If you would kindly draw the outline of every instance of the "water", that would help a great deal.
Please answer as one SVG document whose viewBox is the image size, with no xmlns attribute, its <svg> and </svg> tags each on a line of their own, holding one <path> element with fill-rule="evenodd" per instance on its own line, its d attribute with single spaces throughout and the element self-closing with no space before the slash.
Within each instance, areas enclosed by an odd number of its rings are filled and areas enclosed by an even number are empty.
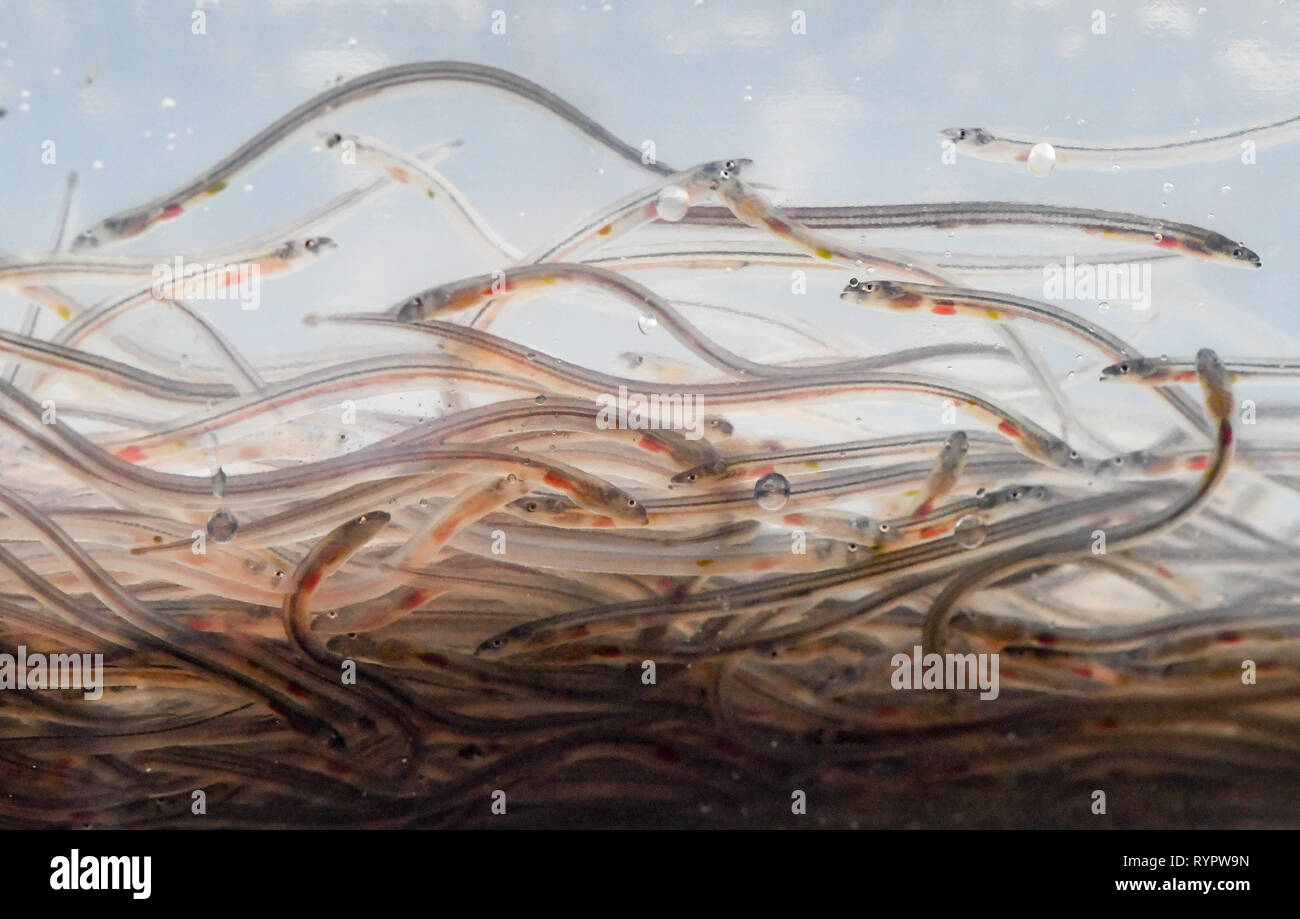
<svg viewBox="0 0 1300 919">
<path fill-rule="evenodd" d="M 525 680 L 514 697 L 476 693 L 467 670 L 410 680 L 410 669 L 471 652 L 499 667 L 542 662 L 588 689 L 593 720 L 625 710 L 629 672 L 655 662 L 657 691 L 700 702 L 676 721 L 638 720 L 644 744 L 618 733 L 619 755 L 591 766 L 580 732 L 509 791 L 512 825 L 578 820 L 557 787 L 591 780 L 591 807 L 610 825 L 1057 826 L 1294 826 L 1294 544 L 1299 528 L 1290 381 L 1236 380 L 1232 459 L 1193 519 L 1135 538 L 1212 473 L 1216 426 L 1195 383 L 1176 384 L 1182 408 L 1128 382 L 1098 381 L 1102 366 L 1142 354 L 1295 359 L 1300 141 L 1193 163 L 1071 165 L 1070 147 L 1177 143 L 1292 117 L 1300 86 L 1300 5 L 1267 2 L 1201 7 L 1160 0 L 1107 12 L 1100 32 L 1091 3 L 1011 2 L 974 5 L 536 4 L 501 11 L 476 3 L 320 5 L 37 4 L 7 11 L 0 29 L 1 250 L 35 260 L 98 222 L 184 185 L 307 98 L 375 69 L 422 60 L 465 60 L 518 74 L 570 103 L 628 146 L 626 159 L 508 95 L 449 83 L 390 91 L 322 115 L 248 171 L 213 182 L 206 198 L 159 202 L 152 231 L 93 254 L 138 259 L 139 276 L 57 280 L 30 322 L 28 294 L 6 289 L 0 329 L 85 352 L 84 373 L 6 354 L 4 411 L 28 427 L 0 434 L 0 485 L 36 505 L 138 599 L 168 616 L 193 693 L 160 681 L 140 703 L 104 695 L 104 723 L 152 730 L 161 711 L 189 725 L 223 694 L 204 656 L 255 638 L 295 661 L 297 637 L 280 629 L 285 592 L 311 585 L 298 608 L 321 620 L 322 668 L 355 659 L 430 703 L 504 719 L 549 719 L 561 704 Z M 482 730 L 459 756 L 358 694 L 352 707 L 321 705 L 313 683 L 294 715 L 326 719 L 342 741 L 329 750 L 364 794 L 333 801 L 302 782 L 322 767 L 321 737 L 289 732 L 276 756 L 299 771 L 269 772 L 241 791 L 248 813 L 289 815 L 310 798 L 330 825 L 360 824 L 409 791 L 427 819 L 482 825 L 498 817 L 437 798 L 444 777 L 486 776 L 533 735 Z M 1122 211 L 1152 218 L 1139 240 L 1033 227 L 812 228 L 861 253 L 834 261 L 772 233 L 695 219 L 714 197 L 653 171 L 746 157 L 741 177 L 776 207 L 1003 201 Z M 279 237 L 234 253 L 260 269 L 184 298 L 192 316 L 145 293 L 134 308 L 82 337 L 62 332 L 81 309 L 149 286 L 160 266 L 223 267 L 236 243 L 272 231 L 381 176 L 390 186 L 292 240 L 331 239 L 280 274 Z M 850 278 L 927 280 L 860 256 L 883 248 L 958 285 L 1041 302 L 1085 321 L 1082 338 L 1025 316 L 1008 326 L 960 303 L 857 305 L 838 296 Z M 911 651 L 939 594 L 970 576 L 947 630 L 952 649 L 1008 656 L 996 701 L 961 690 L 901 692 L 890 684 L 892 654 Z M 508 251 L 539 252 L 638 191 L 660 220 L 631 230 L 597 220 L 584 258 L 646 286 L 688 325 L 603 285 L 551 277 L 524 291 L 507 284 Z M 378 313 L 443 283 L 473 277 L 474 305 L 434 316 L 478 333 L 318 320 L 342 313 Z M 403 155 L 448 144 L 436 168 L 455 191 L 427 195 L 405 166 L 327 152 L 317 132 L 359 133 Z M 943 439 L 957 426 L 972 433 L 968 466 L 925 524 L 910 519 Z M 1023 163 L 946 155 L 940 129 L 977 126 L 1032 143 Z M 1260 254 L 1260 270 L 1180 256 L 1181 223 L 1212 229 Z M 47 824 L 118 788 L 45 783 L 28 823 Z M 17 558 L 84 603 L 75 572 L 26 536 L 3 538 Z M 541 619 L 652 599 L 657 621 L 627 615 L 548 632 Z M 128 793 L 158 826 L 183 822 L 189 798 L 153 803 L 171 775 Z M 885 357 L 878 363 L 796 395 L 812 364 Z M 799 774 L 818 814 L 796 816 L 770 776 Z M 223 726 L 232 737 L 276 715 L 266 696 Z M 1033 499 L 963 510 L 959 502 L 1016 485 Z M 662 801 L 647 793 L 646 770 L 670 758 L 678 765 Z M 1073 297 L 1048 293 L 1047 272 L 1082 269 Z M 16 755 L 43 769 L 69 753 L 31 743 Z M 129 667 L 172 651 L 126 648 L 111 666 Z M 6 645 L 51 640 L 5 620 Z M 1100 775 L 1111 793 L 1108 816 L 1088 811 Z M 6 595 L 32 597 L 19 575 L 0 569 Z M 882 372 L 947 386 L 889 386 Z M 1123 340 L 1119 356 L 1096 346 L 1098 331 Z M 1257 688 L 1284 699 L 1267 711 L 1251 701 Z M 934 579 L 884 602 L 907 576 Z M 34 706 L 21 736 L 48 733 Z M 189 551 L 196 526 L 210 537 L 204 556 Z M 195 784 L 229 780 L 217 762 Z M 478 233 L 448 200 L 471 204 Z M 438 782 L 415 786 L 410 761 Z M 319 583 L 299 569 L 325 558 Z M 973 396 L 1002 414 L 971 412 Z M 1245 740 L 1223 726 L 1255 724 Z"/>
</svg>

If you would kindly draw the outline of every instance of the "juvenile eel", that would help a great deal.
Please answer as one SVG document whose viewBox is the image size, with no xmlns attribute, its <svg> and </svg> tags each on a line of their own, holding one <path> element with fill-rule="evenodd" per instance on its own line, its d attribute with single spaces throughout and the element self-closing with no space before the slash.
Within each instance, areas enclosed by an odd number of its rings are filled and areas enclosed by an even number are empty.
<svg viewBox="0 0 1300 919">
<path fill-rule="evenodd" d="M 1145 357 L 1136 356 L 1104 367 L 1101 372 L 1101 381 L 1116 381 L 1161 386 L 1176 383 L 1196 382 L 1197 378 L 1197 361 L 1189 358 Z M 1250 380 L 1291 379 L 1300 377 L 1300 361 L 1264 358 L 1225 358 L 1223 362 L 1224 372 L 1230 381 Z"/>
<path fill-rule="evenodd" d="M 322 137 L 327 149 L 350 143 L 357 158 L 357 163 L 382 174 L 402 184 L 413 185 L 423 191 L 426 197 L 442 207 L 467 231 L 469 238 L 493 259 L 514 262 L 520 259 L 524 253 L 499 235 L 456 186 L 421 157 L 395 149 L 373 138 L 355 134 L 331 133 Z"/>
<path fill-rule="evenodd" d="M 1152 169 L 1195 163 L 1215 162 L 1239 154 L 1243 143 L 1252 142 L 1258 146 L 1280 143 L 1300 135 L 1300 115 L 1268 124 L 1245 128 L 1213 136 L 1149 145 L 1113 146 L 1081 146 L 1053 143 L 1056 168 L 1084 171 L 1106 171 L 1116 167 L 1134 169 Z M 1036 141 L 1002 136 L 983 128 L 957 128 L 942 129 L 939 136 L 954 144 L 958 153 L 982 160 L 1001 163 L 1026 163 Z"/>
<path fill-rule="evenodd" d="M 806 227 L 824 229 L 877 230 L 911 228 L 951 229 L 972 226 L 1006 225 L 1045 228 L 1071 228 L 1110 239 L 1144 243 L 1205 260 L 1241 267 L 1260 267 L 1262 261 L 1254 251 L 1218 233 L 1197 226 L 1128 213 L 1051 205 L 979 201 L 894 205 L 782 207 L 782 213 Z M 680 223 L 692 225 L 740 227 L 743 223 L 725 207 L 693 207 Z"/>
<path fill-rule="evenodd" d="M 458 61 L 433 61 L 404 64 L 372 71 L 322 92 L 275 121 L 194 180 L 152 200 L 109 217 L 77 236 L 72 251 L 115 245 L 153 230 L 160 222 L 176 218 L 200 202 L 224 190 L 234 178 L 311 121 L 324 114 L 398 86 L 446 81 L 475 84 L 511 94 L 557 116 L 582 134 L 628 162 L 657 175 L 671 175 L 675 170 L 660 162 L 644 163 L 641 151 L 620 140 L 569 103 L 535 83 L 499 68 Z"/>
<path fill-rule="evenodd" d="M 864 306 L 885 307 L 893 310 L 922 312 L 937 316 L 960 316 L 999 323 L 1025 318 L 1038 322 L 1059 333 L 1081 340 L 1112 359 L 1141 358 L 1138 350 L 1106 329 L 1088 322 L 1073 312 L 1051 304 L 994 292 L 883 280 L 859 281 L 852 279 L 839 295 L 843 300 Z M 1177 392 L 1161 390 L 1161 398 L 1173 407 L 1198 431 L 1208 433 L 1212 430 L 1193 402 Z"/>
</svg>

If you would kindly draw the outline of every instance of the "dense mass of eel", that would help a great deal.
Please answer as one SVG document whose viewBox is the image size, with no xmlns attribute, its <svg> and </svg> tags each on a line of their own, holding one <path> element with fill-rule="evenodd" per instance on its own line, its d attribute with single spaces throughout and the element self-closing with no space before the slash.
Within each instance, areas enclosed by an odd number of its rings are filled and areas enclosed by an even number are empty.
<svg viewBox="0 0 1300 919">
<path fill-rule="evenodd" d="M 1300 449 L 1261 424 L 1240 446 L 1235 382 L 1296 375 L 1288 362 L 1201 353 L 1155 359 L 1068 308 L 989 290 L 986 276 L 1037 270 L 1043 259 L 902 252 L 850 241 L 902 229 L 1024 225 L 1065 250 L 1089 236 L 1117 247 L 1109 261 L 1191 259 L 1251 269 L 1261 262 L 1243 243 L 1195 226 L 1105 210 L 991 202 L 780 208 L 744 178 L 751 162 L 728 157 L 682 169 L 652 162 L 560 97 L 521 77 L 474 63 L 426 62 L 373 71 L 308 100 L 182 188 L 100 221 L 65 251 L 0 260 L 0 285 L 33 311 L 0 333 L 9 368 L 0 383 L 0 686 L 0 782 L 0 825 L 12 827 L 889 826 L 1270 826 L 1296 823 L 1300 625 L 1290 534 L 1255 513 L 1300 487 Z M 514 246 L 438 168 L 458 144 L 413 151 L 331 128 L 350 105 L 397 87 L 426 85 L 529 103 L 647 175 L 643 190 L 589 212 L 533 252 Z M 437 277 L 398 302 L 308 319 L 347 334 L 350 349 L 244 356 L 195 302 L 294 272 L 347 253 L 322 231 L 395 185 L 422 196 L 499 270 L 465 278 Z M 158 278 L 158 258 L 110 251 L 194 210 L 307 126 L 367 174 L 363 183 L 283 227 L 185 258 L 200 274 Z M 882 350 L 800 316 L 671 299 L 650 287 L 664 270 L 717 279 L 794 267 L 830 275 L 851 308 L 919 317 L 906 347 Z M 549 309 L 539 297 L 580 291 L 682 345 L 697 363 L 624 352 L 621 375 L 561 358 L 492 331 L 503 312 Z M 1105 378 L 1087 383 L 1156 412 L 1146 447 L 1118 447 L 1108 426 L 1074 406 L 1039 349 L 1051 337 L 1066 341 Z M 157 324 L 189 329 L 208 353 L 186 358 L 146 332 Z M 935 341 L 926 330 L 937 321 L 991 332 L 997 343 Z M 892 407 L 856 427 L 835 413 L 844 406 Z M 727 344 L 696 322 L 704 317 L 751 333 Z M 756 420 L 788 423 L 784 438 L 746 433 Z M 414 413 L 395 397 L 433 395 L 439 408 Z M 1250 418 L 1287 417 L 1287 404 L 1258 401 Z M 78 299 L 87 283 L 117 290 L 98 304 Z M 787 349 L 755 354 L 754 333 Z"/>
</svg>

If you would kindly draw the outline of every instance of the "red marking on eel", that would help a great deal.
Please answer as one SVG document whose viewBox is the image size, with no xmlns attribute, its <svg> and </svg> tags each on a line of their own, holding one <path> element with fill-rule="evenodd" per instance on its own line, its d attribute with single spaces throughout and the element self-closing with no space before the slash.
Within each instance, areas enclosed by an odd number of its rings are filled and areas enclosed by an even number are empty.
<svg viewBox="0 0 1300 919">
<path fill-rule="evenodd" d="M 1021 435 L 1020 429 L 1013 423 L 1004 419 L 998 424 L 998 429 L 1009 436 L 1019 438 Z"/>
<path fill-rule="evenodd" d="M 159 219 L 164 220 L 175 218 L 183 213 L 183 207 L 178 204 L 171 204 L 164 208 Z"/>
<path fill-rule="evenodd" d="M 935 302 L 931 309 L 931 313 L 942 315 L 956 315 L 956 307 L 954 302 L 950 300 L 940 300 Z"/>
<path fill-rule="evenodd" d="M 437 528 L 432 535 L 435 542 L 442 543 L 449 539 L 457 530 L 460 524 L 458 520 L 453 519 L 445 522 Z"/>
<path fill-rule="evenodd" d="M 140 462 L 148 458 L 144 451 L 137 446 L 132 445 L 119 450 L 116 455 L 127 462 L 136 463 Z"/>
</svg>

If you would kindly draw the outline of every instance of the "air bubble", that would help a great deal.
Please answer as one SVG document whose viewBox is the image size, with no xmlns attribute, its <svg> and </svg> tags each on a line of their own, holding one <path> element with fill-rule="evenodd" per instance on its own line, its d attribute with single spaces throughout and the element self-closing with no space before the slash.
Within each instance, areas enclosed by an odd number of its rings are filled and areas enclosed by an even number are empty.
<svg viewBox="0 0 1300 919">
<path fill-rule="evenodd" d="M 958 520 L 954 528 L 953 534 L 955 542 L 961 547 L 967 549 L 973 549 L 983 544 L 987 535 L 987 526 L 981 518 L 972 514 L 964 516 Z"/>
<path fill-rule="evenodd" d="M 643 334 L 649 335 L 652 329 L 657 328 L 658 324 L 657 320 L 653 315 L 643 314 L 638 317 L 637 324 L 639 331 Z"/>
<path fill-rule="evenodd" d="M 686 190 L 678 186 L 673 185 L 667 187 L 660 191 L 656 201 L 656 212 L 661 219 L 670 222 L 675 222 L 681 220 L 689 210 L 690 196 Z"/>
<path fill-rule="evenodd" d="M 778 510 L 785 506 L 790 496 L 790 484 L 784 476 L 778 473 L 770 473 L 757 480 L 754 489 L 754 497 L 759 506 L 767 510 Z"/>
<path fill-rule="evenodd" d="M 1175 188 L 1174 184 L 1170 182 L 1165 182 L 1162 187 L 1164 192 L 1168 194 L 1173 192 Z"/>
<path fill-rule="evenodd" d="M 214 513 L 207 522 L 206 531 L 209 538 L 218 543 L 228 543 L 234 539 L 239 527 L 238 522 L 230 511 L 223 509 Z"/>
<path fill-rule="evenodd" d="M 1043 142 L 1035 145 L 1031 150 L 1027 158 L 1027 165 L 1030 172 L 1038 177 L 1046 177 L 1054 170 L 1056 163 L 1056 151 L 1051 144 Z"/>
</svg>

